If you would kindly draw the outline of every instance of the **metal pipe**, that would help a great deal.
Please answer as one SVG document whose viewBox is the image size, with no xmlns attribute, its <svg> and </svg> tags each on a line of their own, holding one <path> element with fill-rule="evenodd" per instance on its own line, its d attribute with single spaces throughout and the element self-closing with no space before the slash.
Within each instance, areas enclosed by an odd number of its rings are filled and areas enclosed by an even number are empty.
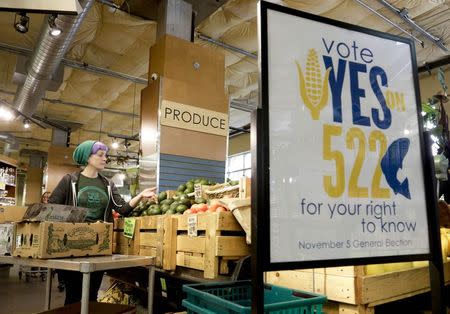
<svg viewBox="0 0 450 314">
<path fill-rule="evenodd" d="M 33 114 L 31 117 L 36 120 L 40 121 L 51 126 L 52 127 L 60 130 L 65 132 L 69 132 L 70 130 L 71 129 L 64 126 L 57 124 L 59 123 L 52 122 L 45 118 L 39 117 L 41 116 L 35 115 Z"/>
<path fill-rule="evenodd" d="M 445 57 L 436 61 L 428 63 L 426 63 L 418 68 L 418 72 L 420 73 L 428 71 L 431 71 L 432 69 L 450 64 L 450 56 L 446 56 L 448 57 Z"/>
<path fill-rule="evenodd" d="M 135 83 L 147 85 L 149 81 L 146 79 L 119 72 L 113 71 L 109 69 L 103 68 L 74 60 L 72 60 L 64 57 L 61 61 L 62 64 L 69 67 L 74 68 L 93 73 L 125 80 L 131 81 Z M 0 50 L 5 51 L 11 53 L 18 54 L 26 56 L 30 56 L 32 53 L 31 49 L 15 46 L 8 44 L 4 43 L 0 43 Z"/>
<path fill-rule="evenodd" d="M 251 112 L 256 109 L 257 106 L 249 103 L 242 103 L 234 101 L 230 101 L 230 107 L 234 109 L 243 111 L 252 113 Z"/>
<path fill-rule="evenodd" d="M 126 116 L 130 117 L 139 118 L 139 115 L 131 113 L 123 112 L 116 111 L 105 108 L 96 108 L 91 106 L 75 103 L 64 101 L 59 100 L 55 99 L 43 98 L 43 100 L 54 104 L 60 104 L 77 107 L 86 109 L 90 110 L 94 110 L 100 112 L 110 113 L 113 114 Z"/>
<path fill-rule="evenodd" d="M 42 100 L 50 102 L 50 103 L 59 104 L 77 107 L 101 112 L 102 111 L 108 113 L 138 118 L 139 116 L 140 115 L 124 112 L 116 111 L 105 108 L 100 108 L 81 104 L 53 99 L 46 98 L 42 98 Z M 3 93 L 11 95 L 15 95 L 15 93 L 1 89 L 0 88 L 0 93 Z"/>
<path fill-rule="evenodd" d="M 84 0 L 80 5 L 84 8 L 78 15 L 58 15 L 55 19 L 50 15 L 45 18 L 41 28 L 41 32 L 34 51 L 30 58 L 25 81 L 17 90 L 14 101 L 14 107 L 21 112 L 31 116 L 36 110 L 39 102 L 44 95 L 52 76 L 57 68 L 60 64 L 82 22 L 93 3 L 93 0 Z M 51 33 L 54 27 L 58 27 L 62 32 L 57 36 L 52 36 Z"/>
<path fill-rule="evenodd" d="M 225 43 L 214 39 L 198 32 L 197 31 L 196 37 L 200 39 L 211 43 L 226 49 L 242 54 L 251 58 L 256 59 L 258 58 L 256 54 L 249 52 L 245 50 Z"/>
<path fill-rule="evenodd" d="M 403 20 L 432 42 L 443 50 L 447 52 L 449 51 L 447 47 L 444 44 L 441 38 L 435 36 L 430 33 L 424 29 L 419 25 L 411 18 L 410 18 L 408 14 L 408 10 L 406 8 L 400 9 L 396 7 L 388 2 L 384 0 L 378 0 L 378 2 L 396 14 Z"/>
<path fill-rule="evenodd" d="M 240 132 L 245 133 L 250 133 L 250 130 L 248 129 L 235 127 L 229 126 L 230 131 L 231 130 Z"/>
<path fill-rule="evenodd" d="M 389 19 L 372 8 L 368 5 L 360 0 L 353 0 L 355 1 L 370 11 L 375 14 L 382 19 L 388 23 L 401 31 L 411 37 L 419 43 L 422 47 L 424 46 L 424 42 L 416 37 L 410 32 L 409 32 L 390 20 L 391 19 Z"/>
<path fill-rule="evenodd" d="M 116 78 L 131 81 L 135 83 L 147 85 L 149 80 L 134 76 L 119 72 L 112 71 L 108 69 L 103 68 L 93 65 L 89 65 L 89 64 L 67 59 L 62 59 L 62 63 L 67 66 L 78 69 L 83 70 L 97 74 L 99 74 Z"/>
</svg>

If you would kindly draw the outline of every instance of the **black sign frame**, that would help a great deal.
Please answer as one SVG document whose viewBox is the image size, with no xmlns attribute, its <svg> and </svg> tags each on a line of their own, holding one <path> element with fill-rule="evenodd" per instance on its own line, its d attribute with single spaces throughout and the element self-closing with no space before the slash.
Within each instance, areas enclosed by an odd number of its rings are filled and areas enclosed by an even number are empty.
<svg viewBox="0 0 450 314">
<path fill-rule="evenodd" d="M 252 188 L 252 239 L 254 260 L 259 259 L 252 265 L 257 269 L 255 275 L 260 271 L 283 270 L 301 268 L 311 268 L 384 263 L 423 260 L 430 260 L 436 244 L 434 237 L 439 234 L 438 220 L 436 211 L 437 205 L 434 186 L 431 149 L 425 146 L 422 123 L 417 65 L 414 42 L 410 39 L 397 36 L 310 14 L 286 7 L 267 2 L 261 1 L 258 6 L 259 56 L 260 78 L 260 107 L 254 114 L 252 122 L 252 138 L 251 142 L 252 160 Z M 390 256 L 379 256 L 288 262 L 278 262 L 274 263 L 270 261 L 270 203 L 269 126 L 268 38 L 267 29 L 267 13 L 271 10 L 311 20 L 338 27 L 408 44 L 410 48 L 417 114 L 422 165 L 423 171 L 427 213 L 427 217 L 430 252 L 425 254 L 414 254 Z M 300 32 L 292 32 L 299 36 Z"/>
</svg>

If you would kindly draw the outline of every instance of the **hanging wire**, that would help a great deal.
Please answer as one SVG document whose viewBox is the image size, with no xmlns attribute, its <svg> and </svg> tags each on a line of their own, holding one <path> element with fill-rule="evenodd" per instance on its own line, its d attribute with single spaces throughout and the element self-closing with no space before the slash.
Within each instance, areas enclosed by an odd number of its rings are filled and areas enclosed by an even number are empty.
<svg viewBox="0 0 450 314">
<path fill-rule="evenodd" d="M 102 123 L 103 123 L 103 111 L 102 109 L 101 114 L 100 127 L 98 141 L 101 141 Z"/>
<path fill-rule="evenodd" d="M 134 127 L 135 111 L 136 95 L 136 91 L 137 85 L 135 82 L 134 85 L 135 83 L 134 88 L 134 93 L 133 108 L 132 125 L 131 135 L 133 138 L 134 134 Z"/>
</svg>

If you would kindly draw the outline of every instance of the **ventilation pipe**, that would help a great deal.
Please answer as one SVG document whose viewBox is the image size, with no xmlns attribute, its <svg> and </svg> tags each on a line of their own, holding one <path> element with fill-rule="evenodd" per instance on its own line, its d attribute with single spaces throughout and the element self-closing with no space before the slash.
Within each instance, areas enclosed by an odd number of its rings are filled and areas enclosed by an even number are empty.
<svg viewBox="0 0 450 314">
<path fill-rule="evenodd" d="M 55 25 L 63 32 L 58 36 L 52 36 L 50 32 L 52 28 L 47 20 L 44 20 L 40 36 L 30 60 L 27 76 L 23 85 L 19 87 L 16 93 L 14 101 L 14 107 L 23 114 L 30 116 L 35 112 L 39 103 L 45 92 L 53 74 L 56 70 L 67 51 L 74 37 L 87 13 L 92 6 L 94 0 L 84 0 L 79 2 L 83 9 L 78 15 L 58 15 L 54 20 Z M 51 19 L 51 16 L 46 17 Z"/>
</svg>

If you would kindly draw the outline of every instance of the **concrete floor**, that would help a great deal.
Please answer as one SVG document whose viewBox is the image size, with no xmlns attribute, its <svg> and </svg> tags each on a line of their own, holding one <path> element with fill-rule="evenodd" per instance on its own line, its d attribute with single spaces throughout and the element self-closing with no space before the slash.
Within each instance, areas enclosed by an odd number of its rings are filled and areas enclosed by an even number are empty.
<svg viewBox="0 0 450 314">
<path fill-rule="evenodd" d="M 9 269 L 0 269 L 0 313 L 7 313 L 22 314 L 37 313 L 44 310 L 45 288 L 46 282 L 44 282 L 39 278 L 31 278 L 30 282 L 27 283 L 23 277 L 20 281 L 18 274 L 19 267 L 12 267 Z M 55 275 L 52 286 L 52 293 L 51 308 L 56 308 L 64 305 L 65 292 L 59 292 L 57 288 L 57 279 Z"/>
</svg>

